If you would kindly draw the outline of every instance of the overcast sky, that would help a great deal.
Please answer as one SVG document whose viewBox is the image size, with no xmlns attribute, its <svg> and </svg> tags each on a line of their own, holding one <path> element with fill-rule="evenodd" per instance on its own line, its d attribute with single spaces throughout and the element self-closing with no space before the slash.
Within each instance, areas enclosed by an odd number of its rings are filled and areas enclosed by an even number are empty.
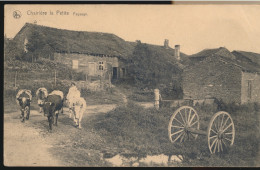
<svg viewBox="0 0 260 170">
<path fill-rule="evenodd" d="M 89 31 L 113 33 L 127 41 L 141 40 L 141 42 L 159 45 L 163 45 L 164 39 L 169 39 L 169 45 L 172 47 L 179 43 L 181 47 L 181 51 L 187 54 L 192 54 L 200 51 L 206 48 L 212 48 L 225 47 L 230 50 L 242 50 L 260 53 L 260 5 L 5 5 L 5 35 L 9 38 L 13 38 L 26 22 L 33 23 L 35 20 L 40 25 L 71 30 Z M 17 10 L 21 12 L 21 17 L 17 19 L 13 18 L 13 13 Z M 32 12 L 46 12 L 48 15 L 32 15 Z M 70 15 L 62 15 L 56 11 L 66 11 Z M 75 16 L 76 13 L 86 14 L 84 16 Z M 54 15 L 49 15 L 51 10 Z"/>
</svg>

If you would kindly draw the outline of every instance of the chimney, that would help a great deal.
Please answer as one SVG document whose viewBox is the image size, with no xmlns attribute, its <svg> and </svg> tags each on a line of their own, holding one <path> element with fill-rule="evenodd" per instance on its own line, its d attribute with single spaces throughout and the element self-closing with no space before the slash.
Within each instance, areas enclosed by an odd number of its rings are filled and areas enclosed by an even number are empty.
<svg viewBox="0 0 260 170">
<path fill-rule="evenodd" d="M 169 47 L 169 40 L 167 39 L 166 38 L 164 42 L 164 46 L 167 50 Z"/>
<path fill-rule="evenodd" d="M 180 60 L 180 45 L 175 45 L 175 55 L 174 55 L 177 60 Z"/>
<path fill-rule="evenodd" d="M 138 44 L 141 44 L 141 40 L 136 40 L 137 45 Z"/>
</svg>

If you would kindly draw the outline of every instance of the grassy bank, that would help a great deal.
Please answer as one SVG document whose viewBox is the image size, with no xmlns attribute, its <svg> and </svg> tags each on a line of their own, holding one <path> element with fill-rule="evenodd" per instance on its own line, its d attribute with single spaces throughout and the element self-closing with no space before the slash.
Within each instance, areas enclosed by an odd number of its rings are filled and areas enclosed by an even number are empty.
<svg viewBox="0 0 260 170">
<path fill-rule="evenodd" d="M 208 148 L 206 136 L 200 136 L 195 140 L 190 141 L 180 144 L 172 144 L 169 142 L 167 129 L 170 118 L 176 108 L 164 108 L 157 111 L 156 109 L 145 109 L 130 102 L 128 105 L 119 107 L 105 115 L 100 115 L 93 123 L 96 130 L 104 136 L 107 141 L 113 143 L 116 147 L 140 157 L 143 157 L 147 155 L 164 154 L 169 155 L 182 155 L 184 159 L 183 160 L 182 166 L 254 166 L 254 159 L 256 156 L 258 150 L 260 138 L 259 137 L 259 131 L 257 128 L 257 112 L 259 115 L 259 106 L 252 104 L 237 106 L 229 105 L 226 109 L 231 115 L 234 122 L 236 131 L 235 142 L 233 146 L 228 153 L 222 154 L 211 155 Z M 216 107 L 213 107 L 209 106 L 196 106 L 196 109 L 200 117 L 201 130 L 206 130 L 209 123 L 210 119 L 216 111 Z"/>
</svg>

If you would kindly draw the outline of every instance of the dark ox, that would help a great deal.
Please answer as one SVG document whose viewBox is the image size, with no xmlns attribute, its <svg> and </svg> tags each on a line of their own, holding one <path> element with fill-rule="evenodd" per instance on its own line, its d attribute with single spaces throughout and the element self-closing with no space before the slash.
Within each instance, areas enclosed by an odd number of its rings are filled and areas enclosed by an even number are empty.
<svg viewBox="0 0 260 170">
<path fill-rule="evenodd" d="M 59 111 L 62 110 L 63 106 L 63 100 L 60 95 L 52 94 L 53 95 L 48 95 L 43 105 L 43 107 L 44 115 L 48 117 L 49 127 L 49 131 L 53 130 L 52 129 L 52 126 L 53 124 L 57 126 L 57 122 Z"/>
<path fill-rule="evenodd" d="M 21 117 L 21 122 L 24 122 L 26 116 L 26 120 L 30 119 L 29 118 L 30 112 L 30 104 L 31 100 L 29 98 L 25 97 L 20 97 L 16 99 L 18 100 L 20 106 L 21 114 L 20 119 Z"/>
</svg>

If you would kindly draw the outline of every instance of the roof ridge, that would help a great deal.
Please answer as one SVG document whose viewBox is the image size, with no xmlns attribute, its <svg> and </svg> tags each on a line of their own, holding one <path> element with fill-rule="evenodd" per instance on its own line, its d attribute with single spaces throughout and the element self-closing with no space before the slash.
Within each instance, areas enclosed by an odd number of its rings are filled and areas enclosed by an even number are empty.
<svg viewBox="0 0 260 170">
<path fill-rule="evenodd" d="M 73 30 L 61 28 L 51 27 L 52 26 L 41 25 L 30 23 L 26 22 L 28 23 L 25 23 L 24 27 L 27 26 L 39 27 L 43 27 L 45 28 L 58 30 L 65 31 L 75 32 L 90 33 L 105 34 L 115 36 L 118 38 L 119 38 L 125 41 L 125 40 L 113 33 L 103 32 L 91 31 L 87 31 Z"/>
</svg>

